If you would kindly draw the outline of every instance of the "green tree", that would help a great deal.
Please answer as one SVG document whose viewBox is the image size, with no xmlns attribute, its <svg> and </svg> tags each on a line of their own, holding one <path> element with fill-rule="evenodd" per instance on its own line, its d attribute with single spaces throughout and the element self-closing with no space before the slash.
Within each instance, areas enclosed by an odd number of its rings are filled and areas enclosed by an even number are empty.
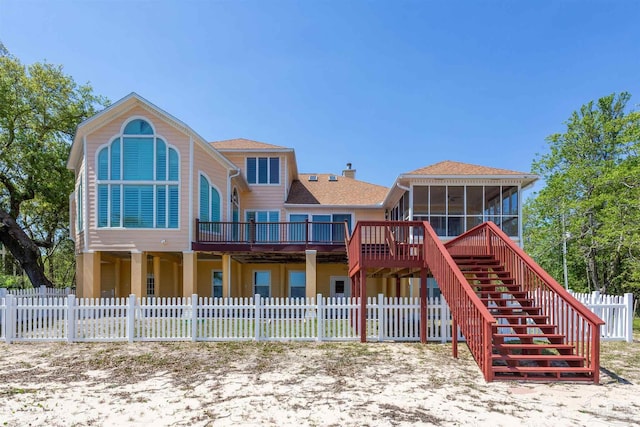
<svg viewBox="0 0 640 427">
<path fill-rule="evenodd" d="M 640 133 L 640 112 L 628 111 L 627 106 L 630 96 L 627 92 L 607 96 L 583 106 L 568 119 L 565 132 L 548 136 L 549 152 L 538 157 L 533 164 L 532 170 L 544 178 L 546 186 L 525 205 L 525 246 L 535 259 L 556 278 L 562 281 L 562 239 L 568 241 L 566 258 L 570 286 L 577 290 L 598 290 L 611 293 L 640 290 L 640 234 L 638 230 L 640 222 L 640 164 L 638 156 Z"/>
<path fill-rule="evenodd" d="M 52 263 L 55 258 L 53 253 L 67 237 L 65 233 L 69 222 L 68 196 L 73 190 L 73 175 L 65 168 L 73 134 L 78 123 L 96 112 L 96 107 L 107 104 L 105 98 L 94 95 L 90 85 L 79 85 L 58 66 L 45 63 L 36 63 L 27 67 L 5 51 L 0 56 L 0 240 L 20 264 L 34 286 L 44 285 L 51 286 L 53 282 L 44 274 L 43 252 Z M 54 275 L 53 264 L 49 264 L 49 274 Z"/>
</svg>

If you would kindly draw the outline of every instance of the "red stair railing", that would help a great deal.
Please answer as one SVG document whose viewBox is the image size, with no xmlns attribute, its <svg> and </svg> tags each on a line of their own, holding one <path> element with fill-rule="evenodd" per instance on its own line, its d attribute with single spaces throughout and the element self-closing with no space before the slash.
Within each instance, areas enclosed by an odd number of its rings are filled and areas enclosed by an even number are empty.
<svg viewBox="0 0 640 427">
<path fill-rule="evenodd" d="M 550 322 L 558 326 L 558 333 L 565 336 L 565 343 L 575 344 L 576 354 L 585 358 L 585 367 L 590 368 L 595 383 L 599 383 L 600 326 L 604 324 L 602 320 L 572 296 L 554 279 L 545 271 L 493 222 L 486 222 L 444 244 L 451 255 L 492 255 L 503 264 L 506 270 L 510 272 L 529 297 L 534 299 L 535 305 L 543 308 L 543 313 L 549 316 Z"/>
<path fill-rule="evenodd" d="M 429 223 L 424 222 L 424 255 L 426 263 L 438 284 L 442 294 L 450 308 L 454 320 L 459 326 L 469 348 L 487 381 L 493 381 L 492 358 L 492 328 L 498 323 L 471 288 L 468 282 L 439 238 Z M 457 337 L 457 330 L 452 330 L 452 335 Z"/>
</svg>

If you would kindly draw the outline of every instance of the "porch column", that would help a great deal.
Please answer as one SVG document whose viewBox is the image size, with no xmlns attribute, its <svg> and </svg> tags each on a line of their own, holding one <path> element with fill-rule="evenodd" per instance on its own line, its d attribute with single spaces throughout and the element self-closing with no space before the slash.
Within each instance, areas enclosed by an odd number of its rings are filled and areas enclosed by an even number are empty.
<svg viewBox="0 0 640 427">
<path fill-rule="evenodd" d="M 115 295 L 113 296 L 117 297 L 124 296 L 122 295 L 121 284 L 121 266 L 122 262 L 121 258 L 116 258 L 114 262 L 114 267 L 115 285 L 114 287 L 115 291 Z"/>
<path fill-rule="evenodd" d="M 154 284 L 154 288 L 155 296 L 161 296 L 162 294 L 161 289 L 162 291 L 161 282 L 161 258 L 158 256 L 153 256 L 153 266 Z"/>
<path fill-rule="evenodd" d="M 366 301 L 367 297 L 366 282 L 366 269 L 362 268 L 359 273 L 360 277 L 360 290 L 359 294 L 360 300 L 360 341 L 364 343 L 367 341 L 367 327 L 366 323 L 367 315 L 367 305 Z"/>
<path fill-rule="evenodd" d="M 82 265 L 83 267 L 83 271 L 82 290 L 81 297 L 88 298 L 96 298 L 100 297 L 101 287 L 101 283 L 100 252 L 84 252 Z"/>
<path fill-rule="evenodd" d="M 183 254 L 183 284 L 182 295 L 185 297 L 189 297 L 197 291 L 197 253 L 192 251 L 184 251 Z"/>
<path fill-rule="evenodd" d="M 140 298 L 147 296 L 147 289 L 146 285 L 147 277 L 147 255 L 145 252 L 135 251 L 131 251 L 131 293 Z"/>
<path fill-rule="evenodd" d="M 427 270 L 422 267 L 420 277 L 420 337 L 421 343 L 427 343 Z"/>
<path fill-rule="evenodd" d="M 222 280 L 223 294 L 222 294 L 224 298 L 231 297 L 231 256 L 228 254 L 222 254 Z"/>
<path fill-rule="evenodd" d="M 172 264 L 173 268 L 172 275 L 173 282 L 172 289 L 172 296 L 178 296 L 180 295 L 179 288 L 179 265 L 175 260 Z"/>
<path fill-rule="evenodd" d="M 317 289 L 317 264 L 316 266 L 317 250 L 305 250 L 306 264 L 306 297 L 315 297 Z"/>
</svg>

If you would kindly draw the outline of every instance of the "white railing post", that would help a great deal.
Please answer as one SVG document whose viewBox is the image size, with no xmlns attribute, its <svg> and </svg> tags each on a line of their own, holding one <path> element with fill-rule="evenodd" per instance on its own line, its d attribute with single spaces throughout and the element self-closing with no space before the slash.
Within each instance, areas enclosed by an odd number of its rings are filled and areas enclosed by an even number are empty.
<svg viewBox="0 0 640 427">
<path fill-rule="evenodd" d="M 75 316 L 76 311 L 75 307 L 76 299 L 75 295 L 67 295 L 66 320 L 67 318 L 67 341 L 72 343 L 75 339 L 76 331 L 75 325 L 76 327 L 76 314 Z"/>
<path fill-rule="evenodd" d="M 136 297 L 134 294 L 130 294 L 128 298 L 127 311 L 126 310 L 127 316 L 127 336 L 128 342 L 133 342 L 135 333 L 135 315 Z"/>
<path fill-rule="evenodd" d="M 4 325 L 5 329 L 5 343 L 10 344 L 12 340 L 16 323 L 16 300 L 13 295 L 7 294 L 5 298 L 5 321 Z"/>
<path fill-rule="evenodd" d="M 261 298 L 259 294 L 255 294 L 254 299 L 255 312 L 254 315 L 255 319 L 254 328 L 254 337 L 255 341 L 260 341 L 261 320 L 262 314 L 261 305 Z"/>
<path fill-rule="evenodd" d="M 316 308 L 317 316 L 316 314 L 317 330 L 317 336 L 316 340 L 320 342 L 323 341 L 324 323 L 325 311 L 324 307 L 324 303 L 323 299 L 322 294 L 316 294 Z"/>
<path fill-rule="evenodd" d="M 380 342 L 384 341 L 386 327 L 385 323 L 387 319 L 385 318 L 384 311 L 384 297 L 382 293 L 378 294 L 377 302 L 378 308 L 377 312 L 378 322 L 378 341 Z"/>
<path fill-rule="evenodd" d="M 634 319 L 633 294 L 631 293 L 624 293 L 624 302 L 626 309 L 625 311 L 627 316 L 626 321 L 626 342 L 630 343 L 633 342 L 633 317 Z"/>
<path fill-rule="evenodd" d="M 192 318 L 191 321 L 191 341 L 197 341 L 198 309 L 198 294 L 192 294 L 191 299 Z"/>
</svg>

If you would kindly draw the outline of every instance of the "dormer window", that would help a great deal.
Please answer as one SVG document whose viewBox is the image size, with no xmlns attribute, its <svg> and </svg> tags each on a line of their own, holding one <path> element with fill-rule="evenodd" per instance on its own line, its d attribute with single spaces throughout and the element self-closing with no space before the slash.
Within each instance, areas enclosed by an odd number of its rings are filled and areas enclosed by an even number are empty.
<svg viewBox="0 0 640 427">
<path fill-rule="evenodd" d="M 311 182 L 315 182 L 319 180 L 318 179 L 317 175 L 310 175 L 308 180 Z"/>
<path fill-rule="evenodd" d="M 337 176 L 333 175 L 330 175 L 328 179 L 331 182 L 337 182 L 338 180 Z"/>
<path fill-rule="evenodd" d="M 247 179 L 250 184 L 279 184 L 280 180 L 279 157 L 247 157 Z"/>
</svg>

